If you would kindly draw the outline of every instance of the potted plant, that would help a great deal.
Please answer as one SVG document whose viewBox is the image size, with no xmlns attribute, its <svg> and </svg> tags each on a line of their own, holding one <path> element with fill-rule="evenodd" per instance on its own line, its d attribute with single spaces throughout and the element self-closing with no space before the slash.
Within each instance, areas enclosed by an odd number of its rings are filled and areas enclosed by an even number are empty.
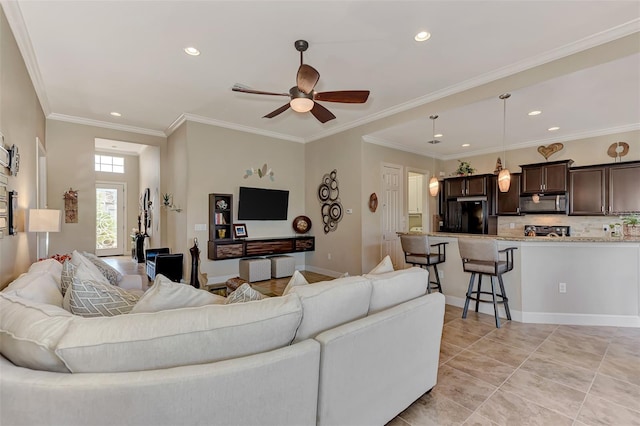
<svg viewBox="0 0 640 426">
<path fill-rule="evenodd" d="M 623 225 L 623 231 L 625 236 L 640 236 L 640 216 L 633 214 L 635 215 L 631 215 L 623 216 L 621 218 Z"/>
<path fill-rule="evenodd" d="M 459 165 L 455 172 L 454 173 L 460 176 L 467 176 L 473 174 L 476 170 L 471 166 L 469 162 L 465 161 L 462 161 L 458 160 L 459 164 Z"/>
</svg>

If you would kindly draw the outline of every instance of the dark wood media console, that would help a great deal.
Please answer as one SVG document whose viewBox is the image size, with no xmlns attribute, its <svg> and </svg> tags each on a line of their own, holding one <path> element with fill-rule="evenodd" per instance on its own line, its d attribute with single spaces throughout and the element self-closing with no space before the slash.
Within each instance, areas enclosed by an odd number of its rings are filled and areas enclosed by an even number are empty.
<svg viewBox="0 0 640 426">
<path fill-rule="evenodd" d="M 221 240 L 208 241 L 208 259 L 215 260 L 222 260 L 247 257 L 300 252 L 313 251 L 315 247 L 315 237 L 311 236 L 301 236 L 297 237 L 277 238 L 251 239 Z"/>
</svg>

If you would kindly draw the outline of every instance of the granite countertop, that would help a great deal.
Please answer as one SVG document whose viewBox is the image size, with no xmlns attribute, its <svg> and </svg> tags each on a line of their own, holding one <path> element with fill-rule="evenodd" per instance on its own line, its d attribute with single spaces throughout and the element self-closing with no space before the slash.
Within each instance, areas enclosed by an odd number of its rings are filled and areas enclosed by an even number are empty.
<svg viewBox="0 0 640 426">
<path fill-rule="evenodd" d="M 530 237 L 510 235 L 497 235 L 475 234 L 459 233 L 437 232 L 422 233 L 420 232 L 408 232 L 404 233 L 398 233 L 398 235 L 408 234 L 411 235 L 425 235 L 433 237 L 466 238 L 489 238 L 506 241 L 537 242 L 584 242 L 607 243 L 640 243 L 640 237 L 632 236 L 627 236 L 622 238 L 618 237 L 541 237 Z"/>
</svg>

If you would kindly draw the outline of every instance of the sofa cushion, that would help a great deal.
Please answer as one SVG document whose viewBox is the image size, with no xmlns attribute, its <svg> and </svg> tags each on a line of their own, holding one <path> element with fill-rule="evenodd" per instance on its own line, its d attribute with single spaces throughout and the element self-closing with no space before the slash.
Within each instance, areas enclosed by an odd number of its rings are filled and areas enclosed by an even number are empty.
<svg viewBox="0 0 640 426">
<path fill-rule="evenodd" d="M 428 274 L 427 270 L 417 267 L 380 274 L 368 274 L 364 275 L 371 280 L 372 286 L 372 292 L 369 310 L 369 314 L 377 312 L 426 294 L 428 282 Z"/>
<path fill-rule="evenodd" d="M 56 345 L 73 319 L 73 315 L 60 307 L 31 301 L 12 294 L 0 292 L 0 353 L 16 365 L 32 369 L 60 372 L 69 372 L 63 362 L 54 352 Z"/>
<path fill-rule="evenodd" d="M 392 261 L 391 260 L 389 255 L 387 255 L 381 260 L 379 264 L 374 267 L 369 273 L 370 274 L 380 274 L 384 273 L 391 272 L 394 270 Z"/>
<path fill-rule="evenodd" d="M 130 292 L 110 284 L 97 281 L 80 279 L 76 274 L 73 279 L 72 285 L 67 292 L 70 293 L 69 303 L 70 313 L 84 317 L 109 317 L 129 313 L 140 298 L 140 294 Z"/>
<path fill-rule="evenodd" d="M 283 295 L 289 294 L 292 288 L 296 286 L 305 285 L 309 284 L 304 276 L 297 270 L 295 270 L 287 285 L 283 291 Z"/>
<path fill-rule="evenodd" d="M 54 259 L 45 259 L 32 264 L 29 268 L 27 272 L 45 271 L 50 272 L 58 284 L 60 284 L 61 275 L 62 271 L 62 264 L 58 261 Z"/>
<path fill-rule="evenodd" d="M 88 260 L 92 262 L 107 280 L 113 285 L 117 285 L 122 280 L 123 276 L 120 272 L 94 254 L 83 252 L 83 254 Z"/>
<path fill-rule="evenodd" d="M 293 338 L 302 316 L 302 308 L 299 298 L 295 294 L 239 304 L 217 305 L 176 309 L 152 313 L 138 313 L 105 318 L 86 318 L 74 317 L 67 331 L 58 344 L 56 352 L 71 372 L 111 372 L 148 370 L 214 362 L 272 350 L 287 345 Z"/>
<path fill-rule="evenodd" d="M 170 280 L 161 274 L 157 274 L 155 279 L 154 284 L 145 292 L 132 309 L 130 313 L 152 312 L 189 307 L 194 307 L 212 304 L 225 304 L 226 298 L 203 290 L 197 289 L 188 284 L 176 283 Z"/>
<path fill-rule="evenodd" d="M 33 272 L 23 273 L 3 290 L 7 294 L 12 294 L 35 302 L 54 305 L 60 307 L 62 306 L 62 296 L 57 282 L 51 273 L 43 270 Z"/>
<path fill-rule="evenodd" d="M 304 315 L 295 337 L 294 342 L 313 337 L 323 331 L 352 320 L 366 316 L 368 311 L 372 288 L 369 280 L 362 276 L 354 276 L 316 283 L 309 285 L 295 286 L 290 290 L 290 294 L 298 294 L 302 302 Z"/>
<path fill-rule="evenodd" d="M 267 297 L 250 286 L 249 283 L 244 283 L 229 295 L 227 296 L 226 301 L 227 304 L 248 302 L 249 301 L 254 301 L 263 299 Z"/>
</svg>

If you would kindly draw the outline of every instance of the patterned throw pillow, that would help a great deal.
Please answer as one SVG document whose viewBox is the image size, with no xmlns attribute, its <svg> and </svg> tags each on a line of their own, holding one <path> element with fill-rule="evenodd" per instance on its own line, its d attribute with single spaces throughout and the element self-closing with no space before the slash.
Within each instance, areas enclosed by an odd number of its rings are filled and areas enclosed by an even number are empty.
<svg viewBox="0 0 640 426">
<path fill-rule="evenodd" d="M 77 268 L 72 264 L 70 260 L 65 260 L 62 266 L 61 281 L 61 292 L 63 296 L 66 294 L 67 290 L 72 284 L 73 277 Z"/>
<path fill-rule="evenodd" d="M 85 317 L 93 317 L 114 316 L 129 313 L 135 305 L 139 299 L 141 295 L 134 294 L 115 286 L 91 280 L 83 280 L 74 276 L 71 287 L 67 290 L 70 292 L 69 305 L 71 313 Z"/>
<path fill-rule="evenodd" d="M 107 279 L 109 283 L 115 286 L 122 280 L 123 276 L 120 272 L 99 258 L 95 255 L 87 252 L 83 252 L 83 255 L 93 263 Z"/>
<path fill-rule="evenodd" d="M 228 296 L 227 299 L 226 304 L 237 303 L 259 300 L 263 299 L 267 297 L 261 293 L 253 289 L 248 283 L 244 283 Z"/>
</svg>

